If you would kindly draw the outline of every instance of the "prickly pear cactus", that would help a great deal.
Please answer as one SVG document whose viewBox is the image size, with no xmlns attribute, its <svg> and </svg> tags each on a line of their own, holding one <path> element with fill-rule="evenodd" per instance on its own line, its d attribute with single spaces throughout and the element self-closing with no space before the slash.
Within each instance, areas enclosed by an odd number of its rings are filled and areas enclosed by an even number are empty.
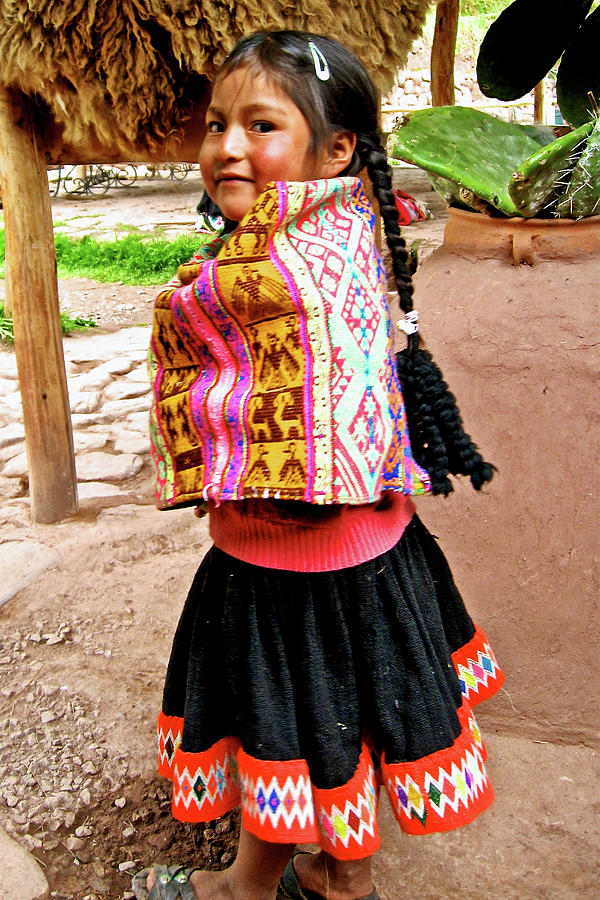
<svg viewBox="0 0 600 900">
<path fill-rule="evenodd" d="M 445 200 L 448 205 L 480 212 L 487 214 L 493 213 L 494 208 L 484 200 L 476 195 L 472 190 L 463 186 L 459 183 L 428 172 L 428 176 L 433 187 L 440 196 Z"/>
<path fill-rule="evenodd" d="M 455 193 L 462 203 L 475 209 L 481 208 L 481 201 L 508 216 L 522 215 L 510 194 L 508 188 L 513 173 L 522 161 L 539 151 L 541 138 L 532 136 L 531 130 L 468 107 L 450 106 L 425 109 L 413 112 L 391 136 L 389 148 L 391 157 L 409 162 L 453 184 L 451 190 L 445 182 L 442 193 Z"/>
<path fill-rule="evenodd" d="M 428 176 L 434 189 L 445 200 L 448 205 L 488 214 L 493 214 L 494 208 L 470 189 L 459 183 L 435 174 L 429 171 Z M 535 125 L 519 125 L 524 134 L 528 134 L 541 147 L 555 140 L 555 136 L 551 127 L 547 126 L 534 124 Z"/>
<path fill-rule="evenodd" d="M 509 193 L 517 211 L 516 214 L 525 217 L 532 217 L 544 212 L 548 213 L 555 203 L 557 195 L 561 190 L 561 183 L 575 164 L 595 123 L 588 122 L 576 130 L 566 134 L 531 155 L 519 164 L 510 180 Z"/>
<path fill-rule="evenodd" d="M 556 207 L 556 216 L 564 218 L 580 218 L 600 214 L 600 119 L 598 119 L 572 172 L 569 185 L 564 194 L 559 200 Z"/>
<path fill-rule="evenodd" d="M 598 63 L 598 47 L 600 39 L 600 6 L 588 17 L 563 55 L 558 69 L 556 86 L 558 103 L 565 121 L 576 127 L 595 118 L 594 102 L 590 102 L 590 93 L 594 96 L 596 102 L 600 102 L 600 73 Z"/>
<path fill-rule="evenodd" d="M 481 44 L 477 62 L 477 75 L 480 88 L 485 95 L 506 101 L 515 100 L 525 95 L 535 87 L 557 61 L 585 19 L 592 5 L 592 0 L 514 0 L 499 15 L 489 28 Z"/>
</svg>

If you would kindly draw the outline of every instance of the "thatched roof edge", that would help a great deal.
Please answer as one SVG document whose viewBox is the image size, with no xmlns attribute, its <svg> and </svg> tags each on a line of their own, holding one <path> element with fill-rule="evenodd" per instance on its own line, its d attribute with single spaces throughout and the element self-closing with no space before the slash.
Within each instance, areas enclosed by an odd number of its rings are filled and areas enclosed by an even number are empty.
<svg viewBox="0 0 600 900">
<path fill-rule="evenodd" d="M 63 139 L 67 144 L 85 146 L 89 141 L 125 150 L 138 143 L 161 146 L 181 128 L 226 54 L 243 34 L 267 28 L 299 28 L 326 34 L 344 42 L 364 60 L 380 88 L 389 87 L 397 68 L 405 62 L 411 44 L 420 33 L 431 0 L 356 0 L 351 5 L 345 0 L 303 0 L 299 3 L 222 0 L 0 0 L 0 57 L 3 61 L 0 82 L 34 97 L 46 104 L 54 121 L 63 129 Z"/>
</svg>

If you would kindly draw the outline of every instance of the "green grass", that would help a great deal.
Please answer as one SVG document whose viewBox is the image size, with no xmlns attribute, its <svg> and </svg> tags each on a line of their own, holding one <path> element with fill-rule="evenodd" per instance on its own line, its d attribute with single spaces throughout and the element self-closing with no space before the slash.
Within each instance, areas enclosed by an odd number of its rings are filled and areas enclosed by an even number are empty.
<svg viewBox="0 0 600 900">
<path fill-rule="evenodd" d="M 161 285 L 173 276 L 178 266 L 193 255 L 206 237 L 198 235 L 183 235 L 171 241 L 155 235 L 150 238 L 139 234 L 128 234 L 113 241 L 99 241 L 89 236 L 74 238 L 55 232 L 55 244 L 59 277 L 85 277 L 107 283 L 121 283 L 145 286 Z M 62 330 L 64 334 L 85 330 L 96 325 L 95 320 L 73 316 L 67 311 L 60 313 Z M 4 315 L 4 302 L 0 299 L 0 341 L 10 343 L 14 341 L 12 319 Z M 4 277 L 5 241 L 4 229 L 0 228 L 0 277 Z"/>
<path fill-rule="evenodd" d="M 90 328 L 96 327 L 96 323 L 93 319 L 73 316 L 69 312 L 65 311 L 60 313 L 61 329 L 63 334 L 67 335 L 76 332 L 86 331 Z M 4 308 L 4 302 L 0 299 L 0 342 L 14 344 L 13 319 L 5 315 Z"/>
<path fill-rule="evenodd" d="M 99 241 L 87 236 L 77 239 L 56 233 L 55 238 L 58 272 L 61 277 L 86 277 L 105 282 L 122 282 L 126 284 L 153 285 L 161 284 L 171 278 L 179 265 L 189 259 L 198 248 L 202 240 L 197 236 L 182 235 L 171 241 L 164 238 L 153 237 L 149 240 L 138 234 L 128 234 L 113 241 Z"/>
<path fill-rule="evenodd" d="M 60 277 L 85 277 L 107 283 L 121 283 L 144 286 L 159 285 L 169 280 L 174 274 L 178 266 L 194 255 L 204 238 L 198 235 L 182 235 L 173 240 L 156 236 L 148 237 L 138 234 L 128 234 L 113 241 L 99 241 L 89 236 L 74 238 L 55 232 L 55 241 L 58 273 Z M 0 229 L 0 276 L 4 277 L 4 258 L 5 252 L 4 231 Z"/>
</svg>

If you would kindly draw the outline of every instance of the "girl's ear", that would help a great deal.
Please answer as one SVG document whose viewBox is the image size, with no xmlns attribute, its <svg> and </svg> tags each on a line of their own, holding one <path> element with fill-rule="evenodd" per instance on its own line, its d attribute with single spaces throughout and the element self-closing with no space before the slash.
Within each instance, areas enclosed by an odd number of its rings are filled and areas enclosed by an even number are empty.
<svg viewBox="0 0 600 900">
<path fill-rule="evenodd" d="M 331 178 L 337 176 L 347 168 L 352 158 L 356 144 L 356 134 L 349 131 L 340 131 L 333 134 L 326 151 L 323 166 L 322 178 Z"/>
</svg>

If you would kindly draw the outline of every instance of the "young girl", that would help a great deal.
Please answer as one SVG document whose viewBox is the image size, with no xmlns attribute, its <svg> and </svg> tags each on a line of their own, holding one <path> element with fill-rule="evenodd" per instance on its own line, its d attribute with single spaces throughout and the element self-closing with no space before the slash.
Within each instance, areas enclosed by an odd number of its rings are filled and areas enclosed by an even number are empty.
<svg viewBox="0 0 600 900">
<path fill-rule="evenodd" d="M 159 722 L 160 770 L 173 781 L 173 812 L 179 820 L 211 821 L 241 803 L 242 819 L 239 852 L 232 867 L 219 873 L 156 866 L 133 879 L 137 897 L 374 900 L 370 861 L 379 844 L 376 810 L 380 783 L 385 787 L 401 829 L 419 835 L 467 824 L 492 802 L 483 746 L 470 706 L 497 691 L 502 677 L 483 632 L 472 625 L 442 553 L 416 516 L 410 494 L 451 491 L 448 472 L 468 474 L 477 489 L 493 475 L 462 428 L 457 408 L 429 354 L 420 347 L 404 242 L 400 236 L 390 175 L 378 128 L 378 103 L 374 86 L 360 62 L 338 43 L 320 36 L 289 31 L 255 34 L 243 40 L 225 61 L 215 81 L 200 160 L 206 191 L 235 229 L 204 247 L 156 300 L 151 355 L 154 397 L 151 427 L 159 506 L 196 505 L 207 509 L 213 545 L 196 575 L 175 636 Z M 409 346 L 394 360 L 384 269 L 373 239 L 374 214 L 357 173 L 369 174 L 383 221 Z M 296 844 L 319 843 L 320 852 L 292 855 Z"/>
</svg>

